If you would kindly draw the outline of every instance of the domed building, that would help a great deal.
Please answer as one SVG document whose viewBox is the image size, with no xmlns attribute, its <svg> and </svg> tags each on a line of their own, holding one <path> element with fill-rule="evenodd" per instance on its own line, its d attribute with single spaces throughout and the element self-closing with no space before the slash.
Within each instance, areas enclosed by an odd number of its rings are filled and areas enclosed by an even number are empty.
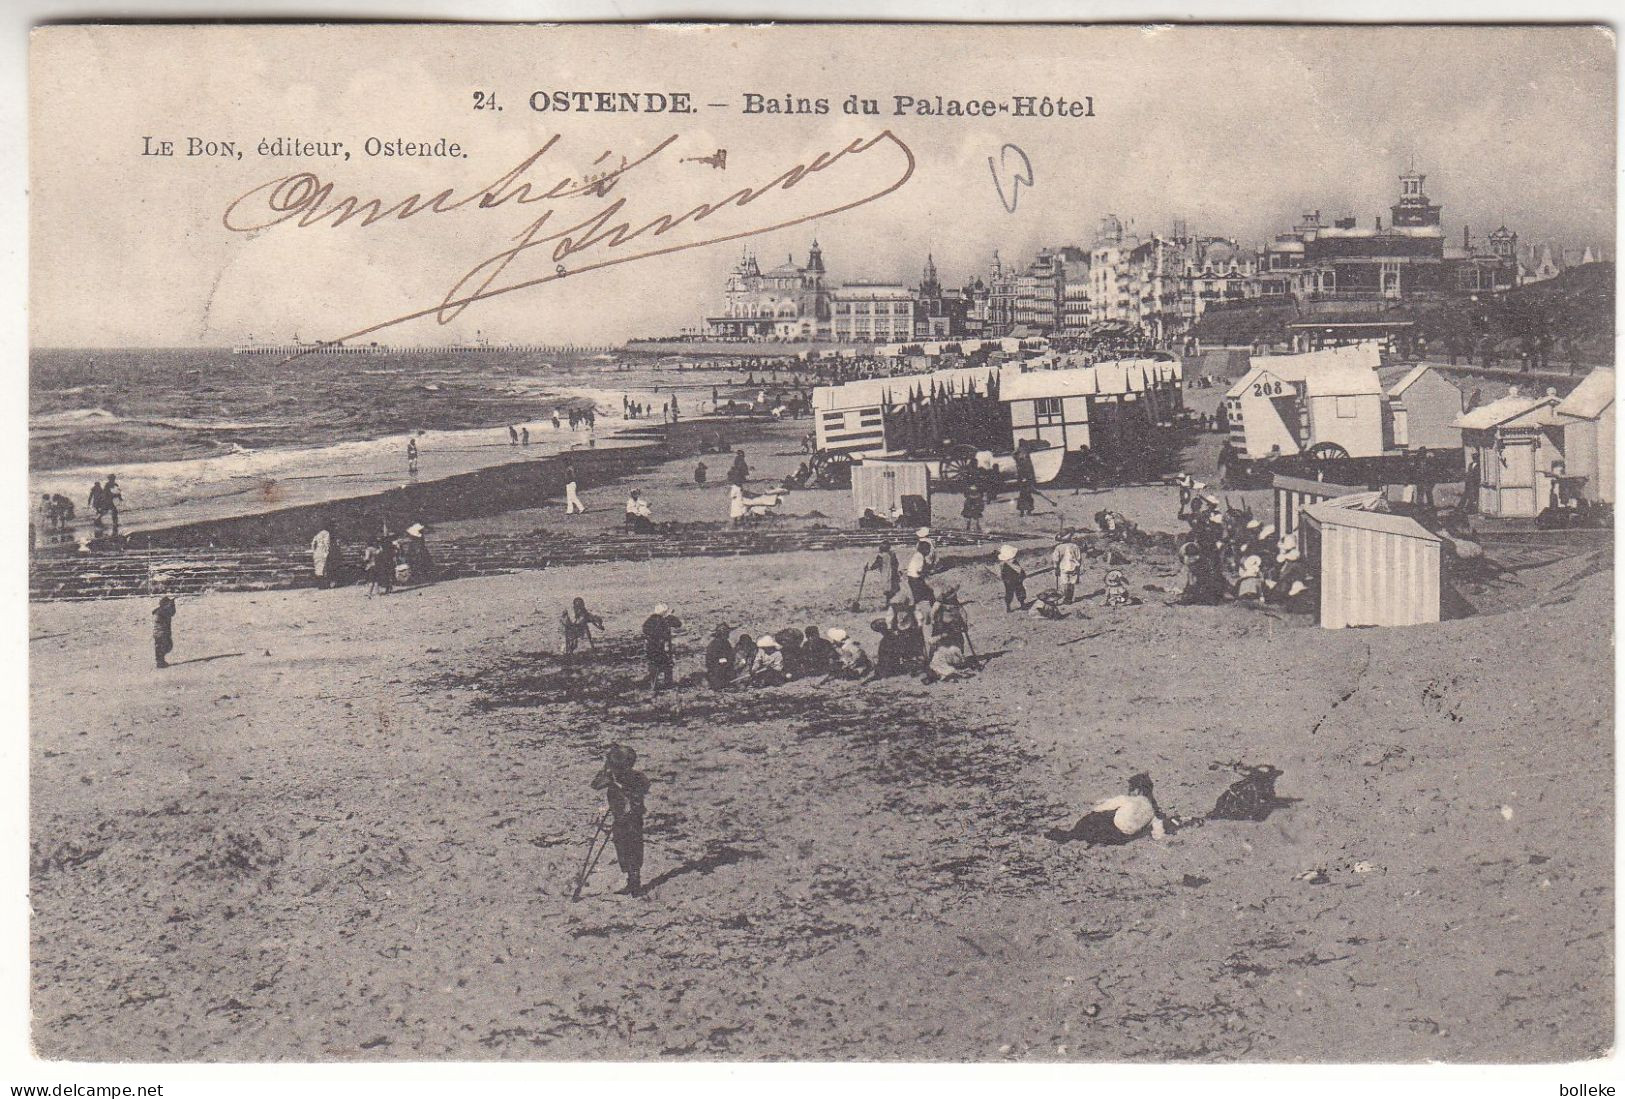
<svg viewBox="0 0 1625 1099">
<path fill-rule="evenodd" d="M 827 333 L 830 316 L 830 298 L 825 268 L 819 243 L 813 240 L 805 267 L 796 264 L 792 255 L 784 263 L 763 272 L 755 256 L 745 251 L 725 283 L 725 305 L 722 314 L 706 318 L 713 336 L 740 339 L 815 339 Z"/>
</svg>

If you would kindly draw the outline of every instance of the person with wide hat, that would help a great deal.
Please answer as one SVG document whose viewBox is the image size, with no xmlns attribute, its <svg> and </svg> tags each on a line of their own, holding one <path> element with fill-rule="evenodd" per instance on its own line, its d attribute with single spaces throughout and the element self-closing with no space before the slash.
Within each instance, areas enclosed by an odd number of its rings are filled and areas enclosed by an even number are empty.
<svg viewBox="0 0 1625 1099">
<path fill-rule="evenodd" d="M 756 653 L 754 662 L 750 670 L 750 683 L 759 686 L 774 686 L 783 684 L 788 680 L 782 646 L 779 640 L 773 634 L 764 634 L 756 639 Z"/>
<path fill-rule="evenodd" d="M 831 676 L 861 681 L 870 676 L 874 667 L 868 655 L 857 641 L 849 635 L 848 631 L 840 627 L 830 627 L 824 635 L 834 647 L 835 661 L 831 670 Z"/>
</svg>

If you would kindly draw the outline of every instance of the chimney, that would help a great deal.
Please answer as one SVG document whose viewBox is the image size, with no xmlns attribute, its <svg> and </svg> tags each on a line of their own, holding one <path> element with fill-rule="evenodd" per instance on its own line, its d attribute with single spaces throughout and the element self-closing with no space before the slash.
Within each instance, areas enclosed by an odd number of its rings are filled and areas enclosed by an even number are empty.
<svg viewBox="0 0 1625 1099">
<path fill-rule="evenodd" d="M 1380 233 L 1382 230 L 1382 220 L 1380 216 L 1375 219 L 1375 227 L 1376 231 Z"/>
<path fill-rule="evenodd" d="M 1463 230 L 1463 246 L 1464 250 L 1470 249 L 1470 226 L 1464 225 Z"/>
</svg>

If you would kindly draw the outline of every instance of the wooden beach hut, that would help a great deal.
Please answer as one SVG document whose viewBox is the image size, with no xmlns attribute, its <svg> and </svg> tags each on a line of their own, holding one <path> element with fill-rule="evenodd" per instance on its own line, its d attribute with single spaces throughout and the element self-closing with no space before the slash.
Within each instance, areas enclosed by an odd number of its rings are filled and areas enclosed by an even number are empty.
<svg viewBox="0 0 1625 1099">
<path fill-rule="evenodd" d="M 1387 391 L 1389 439 L 1390 448 L 1405 449 L 1453 450 L 1462 447 L 1461 430 L 1455 423 L 1463 410 L 1462 392 L 1442 372 L 1420 363 Z"/>
<path fill-rule="evenodd" d="M 1296 533 L 1300 524 L 1302 511 L 1306 508 L 1324 501 L 1367 491 L 1363 486 L 1350 486 L 1278 474 L 1273 479 L 1275 525 L 1279 536 Z"/>
<path fill-rule="evenodd" d="M 1549 505 L 1554 478 L 1565 477 L 1564 432 L 1565 420 L 1555 411 L 1561 402 L 1552 389 L 1540 397 L 1521 395 L 1515 386 L 1508 395 L 1463 414 L 1457 419 L 1470 465 L 1476 466 L 1478 509 L 1485 516 L 1508 518 L 1534 518 Z"/>
<path fill-rule="evenodd" d="M 1584 478 L 1579 487 L 1579 495 L 1588 501 L 1612 504 L 1614 495 L 1614 441 L 1615 423 L 1614 400 L 1615 382 L 1614 369 L 1599 368 L 1592 371 L 1555 409 L 1562 422 L 1566 472 L 1570 478 Z"/>
<path fill-rule="evenodd" d="M 895 518 L 903 514 L 905 496 L 916 496 L 930 504 L 930 477 L 927 463 L 919 461 L 889 460 L 869 458 L 853 466 L 851 487 L 854 515 L 862 516 L 867 508 L 882 518 Z"/>
<path fill-rule="evenodd" d="M 1319 579 L 1320 626 L 1331 629 L 1359 626 L 1405 626 L 1439 622 L 1441 601 L 1441 538 L 1409 517 L 1362 510 L 1327 501 L 1303 510 L 1301 541 L 1312 571 Z"/>
</svg>

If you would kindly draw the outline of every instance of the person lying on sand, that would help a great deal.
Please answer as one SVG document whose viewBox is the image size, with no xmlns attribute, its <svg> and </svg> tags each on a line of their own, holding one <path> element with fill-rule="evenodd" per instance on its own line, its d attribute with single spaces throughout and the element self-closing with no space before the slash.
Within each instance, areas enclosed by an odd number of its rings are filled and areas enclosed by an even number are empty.
<svg viewBox="0 0 1625 1099">
<path fill-rule="evenodd" d="M 1035 598 L 1029 611 L 1030 616 L 1050 620 L 1062 620 L 1069 617 L 1068 613 L 1061 608 L 1061 593 L 1053 589 L 1049 589 L 1039 593 Z"/>
<path fill-rule="evenodd" d="M 1139 773 L 1129 779 L 1127 794 L 1106 799 L 1098 803 L 1068 831 L 1052 828 L 1047 836 L 1059 842 L 1081 841 L 1091 846 L 1119 846 L 1148 834 L 1159 841 L 1165 836 L 1165 817 L 1154 798 L 1152 781 L 1146 773 Z"/>
</svg>

